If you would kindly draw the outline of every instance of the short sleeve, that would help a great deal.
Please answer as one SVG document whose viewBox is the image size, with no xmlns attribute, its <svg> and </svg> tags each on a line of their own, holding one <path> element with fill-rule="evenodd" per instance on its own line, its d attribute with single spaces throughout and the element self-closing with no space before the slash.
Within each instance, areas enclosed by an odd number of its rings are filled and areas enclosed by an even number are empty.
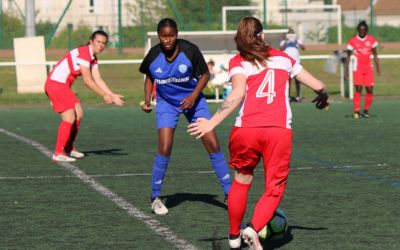
<svg viewBox="0 0 400 250">
<path fill-rule="evenodd" d="M 207 72 L 209 72 L 208 69 L 208 67 L 202 54 L 197 46 L 193 46 L 193 52 L 191 60 L 193 68 L 193 76 L 197 79 L 202 75 Z"/>
<path fill-rule="evenodd" d="M 290 77 L 292 78 L 299 74 L 302 69 L 303 69 L 302 65 L 297 62 L 295 62 L 292 66 L 290 73 Z"/>
<path fill-rule="evenodd" d="M 150 75 L 149 68 L 150 63 L 149 58 L 149 54 L 147 54 L 143 60 L 139 68 L 139 71 L 144 74 L 149 75 Z"/>
<path fill-rule="evenodd" d="M 378 45 L 378 43 L 376 39 L 374 39 L 376 38 L 372 36 L 372 48 L 376 48 Z"/>
<path fill-rule="evenodd" d="M 350 40 L 347 45 L 347 50 L 352 51 L 354 50 L 354 44 L 353 39 L 350 39 Z"/>
<path fill-rule="evenodd" d="M 160 55 L 161 51 L 161 49 L 160 44 L 158 44 L 153 47 L 152 47 L 143 60 L 139 68 L 139 71 L 147 76 L 151 78 L 152 82 L 154 80 L 150 71 L 150 66 L 155 59 Z"/>
<path fill-rule="evenodd" d="M 85 67 L 90 68 L 92 60 L 93 60 L 91 55 L 90 52 L 89 46 L 83 46 L 78 48 L 78 55 L 76 60 L 78 65 L 81 65 Z"/>
<path fill-rule="evenodd" d="M 229 78 L 231 78 L 235 75 L 238 74 L 242 74 L 246 76 L 247 77 L 246 71 L 241 63 L 240 58 L 238 55 L 229 60 Z"/>
</svg>

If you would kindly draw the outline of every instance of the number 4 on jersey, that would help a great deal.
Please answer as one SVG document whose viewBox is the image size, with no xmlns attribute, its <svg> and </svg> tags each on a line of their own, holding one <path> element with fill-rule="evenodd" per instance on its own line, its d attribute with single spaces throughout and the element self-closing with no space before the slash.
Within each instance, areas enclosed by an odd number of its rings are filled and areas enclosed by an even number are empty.
<svg viewBox="0 0 400 250">
<path fill-rule="evenodd" d="M 258 98 L 262 98 L 267 97 L 267 104 L 271 104 L 273 102 L 275 95 L 276 97 L 276 92 L 274 91 L 275 83 L 274 84 L 275 76 L 275 71 L 273 70 L 268 70 L 263 81 L 260 85 L 256 93 L 256 97 Z"/>
</svg>

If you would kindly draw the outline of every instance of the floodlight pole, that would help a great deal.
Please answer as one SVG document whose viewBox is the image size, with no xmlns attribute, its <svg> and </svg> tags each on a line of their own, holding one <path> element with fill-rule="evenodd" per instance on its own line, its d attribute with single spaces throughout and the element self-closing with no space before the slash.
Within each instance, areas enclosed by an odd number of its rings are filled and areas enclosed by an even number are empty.
<svg viewBox="0 0 400 250">
<path fill-rule="evenodd" d="M 118 37 L 119 41 L 118 46 L 118 50 L 119 54 L 122 54 L 123 42 L 122 25 L 122 15 L 121 0 L 118 0 Z"/>
<path fill-rule="evenodd" d="M 2 1 L 0 0 L 0 48 L 2 48 L 3 44 L 3 12 Z"/>
<path fill-rule="evenodd" d="M 285 20 L 284 24 L 287 29 L 288 27 L 288 1 L 286 0 L 284 1 L 285 7 L 285 15 L 284 13 Z"/>
<path fill-rule="evenodd" d="M 264 10 L 263 17 L 263 24 L 265 30 L 267 27 L 267 10 L 266 12 L 267 8 L 267 4 L 266 0 L 264 0 L 263 3 L 263 12 Z"/>
<path fill-rule="evenodd" d="M 370 15 L 371 29 L 371 33 L 374 35 L 376 35 L 375 32 L 374 15 L 374 6 L 373 2 L 375 1 L 371 0 L 370 1 Z"/>
<path fill-rule="evenodd" d="M 25 0 L 25 35 L 26 37 L 30 37 L 35 36 L 35 1 L 33 0 Z"/>
</svg>

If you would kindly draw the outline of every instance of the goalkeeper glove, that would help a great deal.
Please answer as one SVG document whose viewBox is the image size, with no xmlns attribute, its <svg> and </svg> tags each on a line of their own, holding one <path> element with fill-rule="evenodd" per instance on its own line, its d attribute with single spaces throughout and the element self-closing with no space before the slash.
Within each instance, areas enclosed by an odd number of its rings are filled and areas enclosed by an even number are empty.
<svg viewBox="0 0 400 250">
<path fill-rule="evenodd" d="M 311 102 L 315 103 L 316 108 L 320 109 L 321 110 L 328 107 L 329 105 L 328 97 L 329 97 L 327 92 L 324 88 L 323 90 L 318 91 L 314 91 L 317 93 L 317 97 Z"/>
</svg>

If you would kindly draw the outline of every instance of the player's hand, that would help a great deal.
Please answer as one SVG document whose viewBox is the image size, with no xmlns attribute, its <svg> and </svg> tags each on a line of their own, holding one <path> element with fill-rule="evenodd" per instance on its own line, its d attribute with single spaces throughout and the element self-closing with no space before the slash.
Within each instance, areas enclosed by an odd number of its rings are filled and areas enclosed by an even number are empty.
<svg viewBox="0 0 400 250">
<path fill-rule="evenodd" d="M 180 108 L 181 110 L 188 109 L 192 108 L 195 103 L 195 102 L 197 98 L 197 96 L 196 96 L 192 94 L 193 95 L 188 96 L 181 101 L 180 104 L 181 104 Z"/>
<path fill-rule="evenodd" d="M 118 106 L 123 106 L 125 102 L 123 99 L 125 97 L 121 96 L 123 95 L 115 94 L 110 95 L 112 96 L 113 103 Z"/>
<path fill-rule="evenodd" d="M 153 109 L 153 107 L 150 103 L 144 102 L 142 106 L 142 111 L 147 112 L 145 113 L 150 113 Z"/>
<path fill-rule="evenodd" d="M 188 127 L 187 132 L 191 135 L 196 137 L 196 139 L 198 139 L 214 129 L 215 125 L 209 120 L 204 118 L 198 118 L 196 121 L 196 122 L 189 124 Z"/>
<path fill-rule="evenodd" d="M 107 104 L 112 104 L 113 103 L 113 99 L 111 95 L 110 94 L 106 94 L 102 97 L 103 99 L 103 101 Z"/>
<path fill-rule="evenodd" d="M 326 90 L 316 91 L 317 97 L 311 102 L 315 103 L 316 108 L 320 109 L 321 110 L 325 108 L 327 110 L 328 110 L 329 104 L 328 98 L 329 98 L 328 94 Z"/>
</svg>

